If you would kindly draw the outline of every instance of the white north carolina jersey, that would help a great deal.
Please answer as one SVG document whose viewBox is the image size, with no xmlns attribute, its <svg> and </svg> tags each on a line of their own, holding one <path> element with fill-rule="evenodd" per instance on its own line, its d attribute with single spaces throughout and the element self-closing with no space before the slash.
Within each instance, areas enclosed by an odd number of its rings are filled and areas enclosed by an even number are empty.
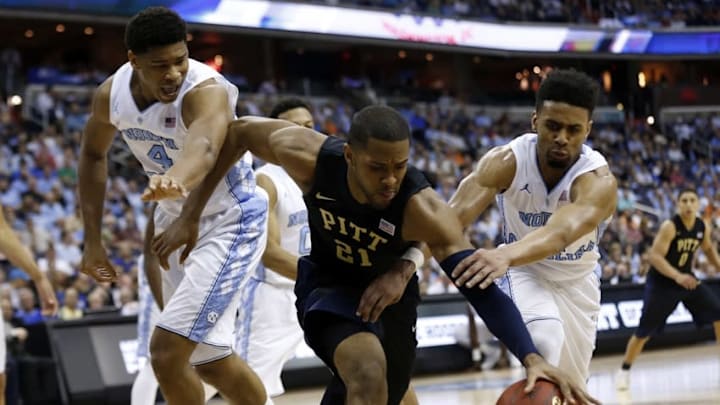
<svg viewBox="0 0 720 405">
<path fill-rule="evenodd" d="M 503 236 L 507 244 L 521 239 L 531 232 L 545 225 L 549 218 L 558 208 L 570 203 L 570 193 L 572 184 L 578 176 L 607 165 L 606 159 L 599 153 L 584 144 L 579 158 L 552 190 L 548 190 L 540 173 L 537 156 L 537 133 L 527 133 L 512 140 L 509 144 L 514 154 L 516 162 L 516 172 L 511 185 L 507 190 L 496 197 L 503 221 Z M 586 276 L 596 270 L 600 256 L 597 244 L 601 235 L 610 219 L 609 217 L 600 227 L 576 240 L 559 253 L 535 263 L 517 267 L 512 269 L 519 271 L 527 270 L 540 275 L 548 280 L 559 281 L 578 279 Z"/>
<path fill-rule="evenodd" d="M 283 249 L 295 255 L 302 256 L 309 254 L 311 245 L 307 211 L 303 198 L 303 193 L 295 182 L 282 167 L 272 164 L 266 164 L 255 172 L 266 175 L 272 180 L 277 192 L 277 202 L 275 208 L 275 212 L 280 230 L 281 244 Z M 260 264 L 256 276 L 261 280 L 273 285 L 290 287 L 294 286 L 294 281 L 283 276 Z"/>
<path fill-rule="evenodd" d="M 126 63 L 117 70 L 113 76 L 110 97 L 110 121 L 122 134 L 131 151 L 141 164 L 148 176 L 165 173 L 181 156 L 188 130 L 182 118 L 182 103 L 185 95 L 199 84 L 212 78 L 226 88 L 229 105 L 232 109 L 228 114 L 234 114 L 238 96 L 237 88 L 216 71 L 203 63 L 190 59 L 188 72 L 175 101 L 168 103 L 157 102 L 149 106 L 144 111 L 139 111 L 131 93 L 130 85 L 133 69 L 130 63 Z M 205 208 L 203 215 L 208 215 L 220 212 L 239 201 L 246 201 L 254 192 L 255 183 L 252 168 L 252 156 L 248 153 L 230 171 L 223 182 L 218 185 Z M 166 212 L 175 216 L 179 215 L 184 200 L 180 199 L 175 201 L 163 200 L 158 205 Z"/>
</svg>

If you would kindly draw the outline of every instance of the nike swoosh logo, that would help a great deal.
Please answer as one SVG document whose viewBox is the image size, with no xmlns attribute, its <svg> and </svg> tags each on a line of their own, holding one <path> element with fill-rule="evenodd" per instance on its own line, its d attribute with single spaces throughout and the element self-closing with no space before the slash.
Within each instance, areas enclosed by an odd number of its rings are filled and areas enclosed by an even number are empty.
<svg viewBox="0 0 720 405">
<path fill-rule="evenodd" d="M 337 201 L 333 198 L 325 196 L 318 192 L 317 192 L 315 196 L 315 198 L 319 200 L 332 201 Z"/>
</svg>

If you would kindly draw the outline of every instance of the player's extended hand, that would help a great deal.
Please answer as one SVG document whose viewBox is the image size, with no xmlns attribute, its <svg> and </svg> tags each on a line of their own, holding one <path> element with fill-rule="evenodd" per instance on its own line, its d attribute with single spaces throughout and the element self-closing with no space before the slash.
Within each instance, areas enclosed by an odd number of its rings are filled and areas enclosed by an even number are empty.
<svg viewBox="0 0 720 405">
<path fill-rule="evenodd" d="M 157 201 L 167 199 L 177 199 L 187 197 L 188 193 L 185 187 L 175 178 L 165 175 L 154 175 L 150 177 L 148 185 L 140 198 L 144 201 Z"/>
<path fill-rule="evenodd" d="M 43 274 L 41 277 L 34 281 L 35 286 L 39 296 L 42 313 L 43 316 L 50 317 L 55 316 L 58 309 L 58 305 L 53 287 L 47 277 Z"/>
<path fill-rule="evenodd" d="M 696 289 L 700 281 L 691 275 L 689 274 L 682 274 L 675 278 L 675 282 L 679 285 L 688 290 L 692 290 Z"/>
<path fill-rule="evenodd" d="M 479 284 L 482 289 L 486 288 L 491 285 L 494 280 L 502 276 L 507 272 L 509 265 L 509 261 L 502 253 L 501 249 L 488 250 L 484 249 L 477 249 L 474 253 L 462 260 L 455 268 L 451 274 L 454 279 L 457 286 L 464 286 L 468 288 L 472 288 Z"/>
<path fill-rule="evenodd" d="M 110 262 L 104 249 L 102 248 L 90 248 L 86 247 L 83 254 L 80 266 L 80 271 L 90 276 L 99 282 L 110 282 L 115 280 L 118 275 Z"/>
<path fill-rule="evenodd" d="M 161 267 L 166 270 L 170 268 L 168 259 L 170 254 L 184 245 L 185 247 L 180 257 L 180 262 L 182 265 L 195 246 L 198 238 L 199 230 L 199 221 L 182 215 L 172 221 L 171 225 L 160 234 L 154 237 L 152 243 L 152 248 L 156 255 Z"/>
<path fill-rule="evenodd" d="M 406 260 L 398 260 L 390 270 L 374 279 L 366 289 L 361 297 L 356 314 L 365 322 L 376 322 L 380 317 L 385 308 L 390 305 L 397 303 L 403 295 L 407 285 L 408 279 L 403 275 L 414 270 L 415 264 Z M 407 268 L 411 265 L 412 269 Z"/>
<path fill-rule="evenodd" d="M 558 386 L 566 402 L 572 404 L 600 404 L 600 402 L 585 392 L 583 388 L 573 381 L 569 375 L 548 363 L 545 359 L 538 355 L 533 353 L 526 356 L 524 362 L 527 373 L 527 384 L 524 390 L 527 393 L 531 392 L 536 382 L 539 378 L 545 379 L 554 383 Z"/>
</svg>

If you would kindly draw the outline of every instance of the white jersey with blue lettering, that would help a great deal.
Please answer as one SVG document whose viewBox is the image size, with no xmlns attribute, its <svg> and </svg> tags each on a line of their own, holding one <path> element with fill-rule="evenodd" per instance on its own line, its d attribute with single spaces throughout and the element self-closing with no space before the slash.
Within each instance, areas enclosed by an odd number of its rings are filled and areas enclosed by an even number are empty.
<svg viewBox="0 0 720 405">
<path fill-rule="evenodd" d="M 505 242 L 510 243 L 521 239 L 531 232 L 545 225 L 551 215 L 559 208 L 571 202 L 571 187 L 575 179 L 581 175 L 607 165 L 606 159 L 598 152 L 584 144 L 578 159 L 569 169 L 557 185 L 551 190 L 547 189 L 539 169 L 537 154 L 537 133 L 527 133 L 512 140 L 509 144 L 514 154 L 516 163 L 516 172 L 510 187 L 496 197 L 503 220 L 503 231 Z M 600 256 L 597 244 L 601 235 L 610 220 L 610 216 L 599 228 L 577 239 L 559 253 L 535 263 L 512 268 L 517 271 L 530 271 L 548 280 L 557 281 L 574 280 L 582 278 L 596 270 Z"/>
<path fill-rule="evenodd" d="M 280 230 L 282 249 L 301 257 L 310 253 L 310 235 L 308 223 L 307 210 L 303 198 L 303 193 L 296 183 L 280 165 L 266 164 L 256 171 L 257 174 L 264 174 L 270 178 L 277 192 L 277 202 L 275 208 L 275 212 Z M 256 274 L 259 279 L 273 285 L 291 287 L 295 282 L 260 264 Z"/>
<path fill-rule="evenodd" d="M 189 58 L 189 68 L 185 79 L 178 92 L 177 98 L 171 103 L 157 102 L 140 111 L 132 96 L 130 87 L 133 69 L 130 63 L 126 63 L 117 70 L 113 76 L 110 97 L 110 121 L 122 134 L 131 151 L 141 164 L 148 176 L 165 173 L 181 156 L 188 130 L 182 118 L 182 108 L 184 96 L 199 84 L 212 79 L 226 88 L 229 105 L 234 112 L 238 96 L 238 89 L 220 74 L 205 64 Z M 203 215 L 211 215 L 225 210 L 230 206 L 249 199 L 254 192 L 255 183 L 252 168 L 252 156 L 248 153 L 230 171 L 223 182 L 218 185 L 205 208 Z M 164 200 L 158 204 L 164 211 L 173 216 L 179 215 L 184 199 L 174 201 Z"/>
</svg>

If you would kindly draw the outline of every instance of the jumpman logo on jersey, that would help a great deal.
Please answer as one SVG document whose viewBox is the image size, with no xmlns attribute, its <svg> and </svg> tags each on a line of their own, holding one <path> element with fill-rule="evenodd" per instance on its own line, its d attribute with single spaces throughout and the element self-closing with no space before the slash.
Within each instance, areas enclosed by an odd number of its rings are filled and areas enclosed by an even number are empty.
<svg viewBox="0 0 720 405">
<path fill-rule="evenodd" d="M 527 184 L 521 189 L 521 191 L 525 191 L 529 194 L 531 194 L 531 191 L 529 189 L 529 183 L 525 183 Z"/>
</svg>

